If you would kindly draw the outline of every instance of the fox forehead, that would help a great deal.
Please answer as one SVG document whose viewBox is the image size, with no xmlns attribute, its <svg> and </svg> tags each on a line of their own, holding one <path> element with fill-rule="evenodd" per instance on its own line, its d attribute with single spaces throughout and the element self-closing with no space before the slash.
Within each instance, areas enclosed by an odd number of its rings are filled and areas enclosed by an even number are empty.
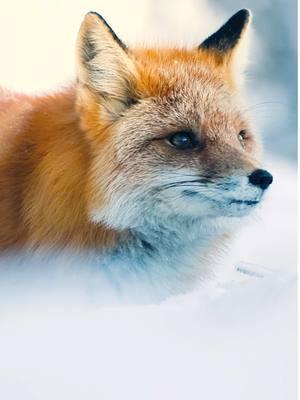
<svg viewBox="0 0 300 400">
<path fill-rule="evenodd" d="M 247 123 L 243 115 L 239 99 L 235 90 L 226 79 L 225 73 L 210 64 L 209 56 L 198 51 L 173 49 L 138 49 L 133 52 L 138 68 L 138 77 L 136 83 L 136 90 L 141 102 L 127 114 L 134 118 L 134 125 L 142 123 L 149 129 L 140 131 L 141 140 L 143 134 L 155 136 L 182 129 L 192 129 L 196 132 L 201 131 L 212 139 L 216 139 L 220 132 L 226 133 L 247 128 Z"/>
<path fill-rule="evenodd" d="M 131 51 L 135 59 L 138 69 L 137 89 L 150 96 L 166 97 L 177 92 L 185 87 L 187 90 L 199 83 L 217 88 L 221 91 L 226 87 L 229 89 L 234 89 L 229 74 L 226 74 L 226 69 L 216 65 L 216 61 L 215 55 L 198 49 L 158 48 L 138 48 Z"/>
</svg>

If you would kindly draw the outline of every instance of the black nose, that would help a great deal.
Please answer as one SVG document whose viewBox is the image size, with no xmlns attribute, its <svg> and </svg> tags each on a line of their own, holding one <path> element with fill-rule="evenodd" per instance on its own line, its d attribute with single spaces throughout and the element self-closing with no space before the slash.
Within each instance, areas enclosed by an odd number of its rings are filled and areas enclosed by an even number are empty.
<svg viewBox="0 0 300 400">
<path fill-rule="evenodd" d="M 267 171 L 262 169 L 258 169 L 254 171 L 253 171 L 249 177 L 249 179 L 250 183 L 256 186 L 258 186 L 262 189 L 264 190 L 268 188 L 268 186 L 272 183 L 273 179 L 273 176 Z"/>
</svg>

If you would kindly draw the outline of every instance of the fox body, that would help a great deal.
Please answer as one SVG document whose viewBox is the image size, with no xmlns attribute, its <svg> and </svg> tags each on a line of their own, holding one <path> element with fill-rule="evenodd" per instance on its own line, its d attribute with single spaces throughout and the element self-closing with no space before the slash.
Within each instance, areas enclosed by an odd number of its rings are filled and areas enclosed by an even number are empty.
<svg viewBox="0 0 300 400">
<path fill-rule="evenodd" d="M 207 269 L 208 262 L 230 234 L 233 226 L 259 203 L 265 190 L 272 180 L 271 175 L 260 168 L 260 146 L 247 117 L 239 95 L 241 50 L 250 20 L 250 12 L 242 9 L 215 33 L 195 49 L 161 48 L 143 48 L 129 49 L 115 34 L 103 19 L 96 13 L 87 14 L 80 29 L 77 46 L 78 77 L 76 83 L 58 93 L 42 97 L 32 97 L 2 91 L 0 98 L 0 248 L 4 254 L 16 251 L 31 252 L 38 250 L 70 250 L 87 252 L 91 258 L 112 272 L 114 263 L 120 274 L 129 270 L 149 276 L 154 283 L 165 276 L 171 291 L 197 281 Z"/>
</svg>

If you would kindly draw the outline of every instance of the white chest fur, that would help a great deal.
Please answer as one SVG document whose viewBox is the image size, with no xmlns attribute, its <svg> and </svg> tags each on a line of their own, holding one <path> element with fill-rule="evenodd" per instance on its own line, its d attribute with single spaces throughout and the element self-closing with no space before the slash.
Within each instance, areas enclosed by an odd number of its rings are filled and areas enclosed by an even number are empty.
<svg viewBox="0 0 300 400">
<path fill-rule="evenodd" d="M 168 226 L 158 226 L 157 229 L 147 228 L 141 231 L 134 231 L 111 252 L 104 254 L 96 254 L 97 265 L 111 286 L 119 292 L 123 299 L 146 301 L 153 299 L 163 299 L 172 294 L 184 293 L 196 286 L 199 282 L 210 274 L 214 258 L 222 247 L 222 236 L 230 230 L 227 219 L 205 221 L 195 220 L 187 222 L 172 221 Z"/>
</svg>

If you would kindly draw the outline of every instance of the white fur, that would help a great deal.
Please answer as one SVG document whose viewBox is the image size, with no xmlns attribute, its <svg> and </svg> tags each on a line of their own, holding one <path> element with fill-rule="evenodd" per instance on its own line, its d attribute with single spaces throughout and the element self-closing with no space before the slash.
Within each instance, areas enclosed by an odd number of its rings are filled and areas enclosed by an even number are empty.
<svg viewBox="0 0 300 400">
<path fill-rule="evenodd" d="M 152 291 L 164 298 L 167 294 L 185 292 L 214 271 L 209 268 L 213 259 L 208 255 L 213 246 L 212 254 L 214 259 L 222 249 L 221 240 L 222 235 L 231 233 L 240 222 L 240 217 L 247 215 L 254 207 L 246 204 L 233 204 L 231 200 L 261 201 L 263 191 L 249 183 L 248 176 L 235 176 L 216 180 L 212 183 L 201 184 L 193 183 L 182 186 L 167 188 L 161 192 L 154 189 L 162 185 L 182 180 L 193 179 L 196 175 L 185 169 L 173 171 L 169 169 L 153 177 L 152 184 L 128 187 L 124 191 L 120 190 L 121 183 L 116 180 L 110 190 L 109 196 L 110 200 L 105 208 L 94 210 L 91 214 L 91 219 L 97 223 L 104 223 L 118 229 L 124 230 L 129 229 L 131 233 L 130 238 L 120 242 L 118 247 L 104 256 L 99 254 L 99 264 L 102 270 L 107 272 L 116 286 L 123 287 L 134 281 L 138 291 L 148 293 Z M 193 190 L 196 194 L 191 197 L 183 195 L 186 189 Z M 143 245 L 143 240 L 149 245 L 149 249 Z"/>
</svg>

